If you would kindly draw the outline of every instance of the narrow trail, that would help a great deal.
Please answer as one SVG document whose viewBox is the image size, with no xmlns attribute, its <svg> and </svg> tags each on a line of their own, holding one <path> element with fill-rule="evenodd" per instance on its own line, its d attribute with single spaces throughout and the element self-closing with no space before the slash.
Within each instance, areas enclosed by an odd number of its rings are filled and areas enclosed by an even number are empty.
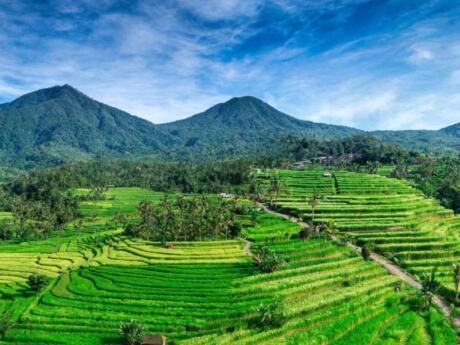
<svg viewBox="0 0 460 345">
<path fill-rule="evenodd" d="M 250 241 L 244 238 L 240 237 L 240 240 L 244 242 L 243 252 L 250 256 L 255 257 L 255 255 L 251 250 L 252 244 L 254 244 Z"/>
<path fill-rule="evenodd" d="M 372 253 L 369 258 L 386 269 L 390 273 L 398 277 L 409 285 L 419 290 L 421 289 L 421 284 L 398 266 L 378 254 Z M 308 224 L 293 216 L 290 216 L 273 210 L 264 204 L 260 203 L 257 203 L 258 206 L 267 212 L 290 221 L 298 224 L 304 227 L 308 227 Z M 433 297 L 433 301 L 447 318 L 451 320 L 450 303 L 443 297 L 434 293 Z M 455 328 L 460 328 L 460 316 L 458 316 L 452 320 L 452 322 Z M 351 243 L 347 243 L 347 246 L 360 253 L 361 253 L 362 248 Z M 337 241 L 337 237 L 332 237 L 332 240 Z"/>
</svg>

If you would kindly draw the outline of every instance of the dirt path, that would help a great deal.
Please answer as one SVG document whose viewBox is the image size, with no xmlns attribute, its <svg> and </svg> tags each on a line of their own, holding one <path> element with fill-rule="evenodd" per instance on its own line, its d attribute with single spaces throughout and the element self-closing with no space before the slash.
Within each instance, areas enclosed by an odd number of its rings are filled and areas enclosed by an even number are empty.
<svg viewBox="0 0 460 345">
<path fill-rule="evenodd" d="M 372 253 L 369 258 L 386 269 L 392 274 L 398 277 L 404 281 L 411 286 L 419 290 L 421 289 L 421 284 L 418 282 L 411 276 L 405 272 L 398 266 L 379 255 Z M 257 203 L 258 207 L 259 207 L 272 214 L 298 224 L 304 227 L 308 227 L 308 224 L 299 220 L 298 218 L 274 211 L 265 205 L 261 203 Z M 433 301 L 447 318 L 450 319 L 450 305 L 448 301 L 443 297 L 439 295 L 433 295 Z M 351 248 L 361 253 L 362 248 L 353 244 L 349 243 L 347 245 Z M 456 317 L 453 321 L 453 325 L 457 328 L 460 328 L 460 317 Z M 335 242 L 338 239 L 334 237 L 332 238 Z"/>
<path fill-rule="evenodd" d="M 251 250 L 252 244 L 254 244 L 250 241 L 246 239 L 241 237 L 240 240 L 244 242 L 243 252 L 250 256 L 254 257 L 255 255 Z"/>
</svg>

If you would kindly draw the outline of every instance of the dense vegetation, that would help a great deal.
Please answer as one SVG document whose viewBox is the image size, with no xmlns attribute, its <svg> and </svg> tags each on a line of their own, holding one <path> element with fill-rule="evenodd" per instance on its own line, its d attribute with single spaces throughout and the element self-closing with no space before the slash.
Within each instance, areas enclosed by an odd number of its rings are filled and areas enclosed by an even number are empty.
<svg viewBox="0 0 460 345">
<path fill-rule="evenodd" d="M 323 344 L 376 344 L 401 343 L 427 345 L 456 343 L 454 331 L 434 308 L 421 313 L 410 303 L 417 296 L 415 291 L 374 263 L 364 260 L 350 249 L 323 239 L 300 240 L 297 236 L 301 229 L 298 225 L 260 211 L 254 216 L 249 214 L 238 216 L 238 222 L 244 224 L 243 235 L 254 243 L 254 254 L 265 248 L 283 258 L 282 263 L 271 273 L 257 273 L 253 267 L 253 260 L 243 248 L 241 241 L 174 242 L 173 248 L 164 248 L 157 242 L 125 237 L 118 228 L 106 228 L 104 224 L 119 214 L 131 216 L 143 199 L 156 204 L 162 202 L 165 195 L 138 188 L 108 189 L 105 200 L 80 202 L 83 225 L 82 233 L 67 237 L 56 237 L 23 245 L 12 244 L 0 246 L 0 292 L 11 297 L 0 301 L 0 311 L 12 311 L 9 328 L 4 339 L 6 344 L 82 344 L 122 344 L 126 333 L 119 331 L 139 324 L 145 334 L 162 334 L 168 336 L 168 344 Z M 50 284 L 36 295 L 25 283 L 35 271 L 51 277 Z"/>
<path fill-rule="evenodd" d="M 221 199 L 219 201 L 213 200 L 204 195 L 187 198 L 180 196 L 173 200 L 166 194 L 162 201 L 157 204 L 147 200 L 140 203 L 137 210 L 140 218 L 130 222 L 126 221 L 124 234 L 135 237 L 149 240 L 160 241 L 164 247 L 167 241 L 202 241 L 206 239 L 213 239 L 213 240 L 234 238 L 239 235 L 240 229 L 236 222 L 236 218 L 237 212 L 241 214 L 245 209 L 237 205 L 236 201 Z"/>
<path fill-rule="evenodd" d="M 0 134 L 0 157 L 2 164 L 0 171 L 12 167 L 27 169 L 36 167 L 55 166 L 70 162 L 97 159 L 132 159 L 137 160 L 154 159 L 166 161 L 206 161 L 218 159 L 232 159 L 243 156 L 256 157 L 280 153 L 279 141 L 290 135 L 317 140 L 341 139 L 366 133 L 355 128 L 303 121 L 290 116 L 253 97 L 234 98 L 225 103 L 218 104 L 201 113 L 186 119 L 166 124 L 156 125 L 117 109 L 93 100 L 70 86 L 64 85 L 36 91 L 18 98 L 12 102 L 0 105 L 0 120 L 2 127 Z M 432 153 L 458 153 L 460 149 L 460 138 L 457 124 L 437 131 L 390 131 L 368 132 L 385 143 L 397 144 L 409 149 Z"/>
<path fill-rule="evenodd" d="M 339 165 L 344 166 L 352 164 L 365 165 L 369 162 L 377 162 L 383 164 L 394 164 L 401 162 L 408 164 L 415 162 L 417 158 L 421 157 L 420 153 L 406 150 L 401 146 L 389 144 L 383 144 L 374 137 L 366 134 L 341 139 L 327 140 L 322 140 L 306 137 L 289 136 L 280 143 L 283 152 L 281 157 L 286 161 L 298 161 L 306 159 L 315 159 L 322 156 L 332 157 L 332 161 L 327 165 Z"/>
<path fill-rule="evenodd" d="M 248 160 L 241 159 L 198 164 L 192 163 L 167 163 L 151 161 L 141 162 L 116 160 L 83 162 L 65 165 L 56 168 L 35 170 L 28 174 L 17 179 L 7 181 L 5 189 L 16 190 L 23 190 L 30 184 L 42 183 L 51 184 L 59 189 L 80 188 L 107 187 L 111 186 L 118 187 L 142 187 L 165 192 L 203 193 L 210 192 L 236 191 L 250 182 L 252 162 Z"/>
</svg>

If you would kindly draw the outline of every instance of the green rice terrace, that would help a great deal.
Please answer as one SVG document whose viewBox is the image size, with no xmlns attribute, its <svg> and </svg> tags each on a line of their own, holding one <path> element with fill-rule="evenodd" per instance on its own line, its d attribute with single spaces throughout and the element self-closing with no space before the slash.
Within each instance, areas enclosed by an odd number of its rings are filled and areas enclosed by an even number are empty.
<svg viewBox="0 0 460 345">
<path fill-rule="evenodd" d="M 319 238 L 299 239 L 300 225 L 260 210 L 250 215 L 239 215 L 243 239 L 191 242 L 174 242 L 168 249 L 156 242 L 128 237 L 111 220 L 115 214 L 134 214 L 141 200 L 161 201 L 163 194 L 139 188 L 115 188 L 108 191 L 106 200 L 81 202 L 82 228 L 71 225 L 47 240 L 20 243 L 4 242 L 0 247 L 0 312 L 10 312 L 14 323 L 2 343 L 11 345 L 122 344 L 119 326 L 122 321 L 137 320 L 143 324 L 146 334 L 161 334 L 167 337 L 167 344 L 408 344 L 457 344 L 456 332 L 436 307 L 420 314 L 411 303 L 417 291 L 372 261 L 365 260 L 354 250 L 330 240 Z M 277 175 L 284 186 L 271 202 L 281 210 L 319 223 L 333 220 L 340 231 L 348 233 L 360 243 L 372 243 L 376 251 L 390 258 L 412 273 L 429 272 L 433 266 L 439 266 L 444 293 L 452 297 L 453 288 L 448 271 L 451 264 L 460 258 L 460 242 L 457 236 L 460 219 L 404 183 L 379 176 L 337 172 L 331 177 L 323 177 L 323 171 L 269 171 L 258 174 L 262 187 L 267 186 L 272 175 Z M 276 327 L 258 327 L 253 323 L 260 306 L 276 303 L 282 306 L 284 322 Z M 283 257 L 283 264 L 270 274 L 254 272 L 253 257 L 263 247 Z M 51 277 L 50 283 L 38 294 L 31 293 L 25 281 L 33 272 Z M 313 213 L 308 201 L 315 189 L 319 191 L 320 200 Z M 0 222 L 11 217 L 8 213 L 0 213 Z M 250 201 L 242 200 L 241 204 L 252 205 Z"/>
<path fill-rule="evenodd" d="M 364 245 L 385 256 L 416 277 L 423 273 L 428 273 L 436 266 L 438 273 L 438 278 L 442 284 L 441 294 L 454 301 L 454 283 L 452 277 L 452 264 L 460 262 L 460 217 L 454 215 L 452 211 L 441 206 L 433 199 L 428 198 L 405 182 L 376 175 L 348 172 L 333 172 L 330 177 L 321 170 L 305 170 L 303 171 L 272 171 L 258 174 L 262 185 L 268 189 L 270 176 L 276 176 L 280 182 L 279 195 L 272 203 L 283 212 L 299 216 L 305 220 L 317 223 L 325 223 L 332 221 L 340 233 L 349 236 L 359 245 Z M 310 198 L 316 189 L 318 193 L 318 201 L 313 210 Z"/>
</svg>

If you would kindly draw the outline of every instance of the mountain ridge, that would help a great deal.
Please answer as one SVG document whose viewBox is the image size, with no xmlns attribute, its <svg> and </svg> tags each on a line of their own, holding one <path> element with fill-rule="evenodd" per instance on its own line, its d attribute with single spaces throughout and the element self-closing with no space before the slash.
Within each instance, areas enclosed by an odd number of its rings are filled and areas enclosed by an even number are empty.
<svg viewBox="0 0 460 345">
<path fill-rule="evenodd" d="M 175 161 L 221 159 L 252 155 L 276 155 L 278 142 L 289 135 L 304 136 L 320 139 L 334 139 L 369 133 L 384 142 L 399 144 L 407 148 L 436 153 L 460 153 L 460 122 L 437 130 L 389 131 L 376 131 L 368 132 L 350 127 L 302 120 L 282 112 L 253 96 L 234 97 L 225 102 L 217 104 L 202 112 L 181 120 L 163 124 L 156 124 L 93 99 L 70 85 L 66 84 L 38 90 L 24 95 L 8 103 L 0 104 L 0 161 L 4 164 L 17 165 L 18 161 L 26 166 L 59 164 L 79 160 L 106 158 L 150 158 Z"/>
<path fill-rule="evenodd" d="M 191 153 L 194 157 L 199 158 L 204 154 L 216 157 L 252 153 L 261 154 L 278 139 L 290 134 L 315 136 L 320 139 L 327 137 L 333 138 L 344 137 L 362 133 L 362 131 L 353 128 L 312 122 L 301 120 L 280 111 L 266 103 L 252 96 L 245 96 L 241 97 L 234 97 L 226 102 L 217 104 L 200 113 L 184 119 L 169 123 L 157 125 L 160 129 L 177 138 Z M 239 141 L 244 141 L 245 145 L 238 145 Z"/>
<path fill-rule="evenodd" d="M 9 160 L 45 155 L 49 155 L 50 159 L 64 162 L 81 159 L 89 159 L 107 156 L 114 156 L 132 153 L 138 154 L 142 153 L 149 154 L 153 151 L 167 151 L 165 145 L 170 145 L 173 141 L 171 137 L 159 131 L 153 123 L 92 99 L 69 85 L 64 85 L 43 89 L 24 95 L 9 103 L 0 105 L 0 124 L 3 128 L 0 132 L 0 152 L 4 159 Z"/>
</svg>

